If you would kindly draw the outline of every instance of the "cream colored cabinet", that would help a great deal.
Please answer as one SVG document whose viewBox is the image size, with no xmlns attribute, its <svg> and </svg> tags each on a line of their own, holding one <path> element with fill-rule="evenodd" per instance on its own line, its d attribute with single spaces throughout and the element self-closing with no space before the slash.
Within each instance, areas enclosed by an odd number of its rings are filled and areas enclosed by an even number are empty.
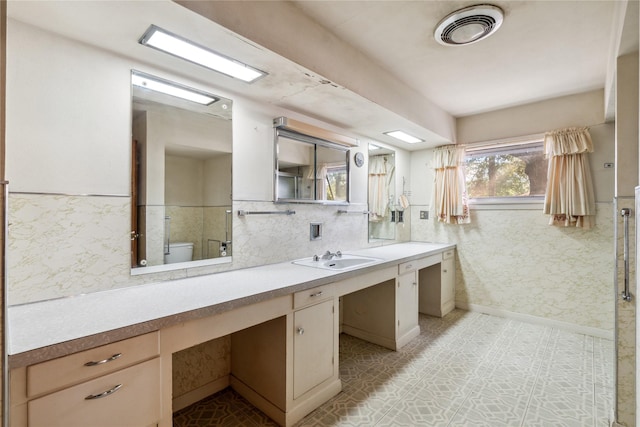
<svg viewBox="0 0 640 427">
<path fill-rule="evenodd" d="M 419 312 L 434 316 L 443 317 L 455 308 L 455 250 L 451 249 L 442 253 L 440 262 L 425 268 L 419 270 Z"/>
<path fill-rule="evenodd" d="M 293 294 L 292 310 L 289 314 L 231 334 L 231 386 L 239 393 L 279 424 L 284 426 L 293 424 L 341 391 L 337 362 L 338 340 L 337 299 L 334 295 L 334 285 L 327 285 Z"/>
<path fill-rule="evenodd" d="M 443 317 L 455 308 L 455 250 L 450 250 L 443 253 L 443 259 L 441 265 L 441 312 Z"/>
<path fill-rule="evenodd" d="M 333 376 L 335 366 L 334 353 L 336 342 L 334 335 L 335 324 L 334 313 L 335 309 L 334 300 L 332 299 L 294 312 L 293 363 L 293 398 L 297 399 Z"/>
<path fill-rule="evenodd" d="M 418 294 L 417 271 L 413 270 L 402 274 L 396 279 L 397 286 L 396 297 L 397 336 L 397 340 L 404 341 L 406 336 L 411 334 L 418 327 Z"/>
<path fill-rule="evenodd" d="M 11 427 L 48 427 L 63 426 L 68 427 L 81 426 L 104 427 L 111 426 L 144 427 L 156 424 L 160 418 L 160 366 L 158 333 L 151 333 L 122 341 L 80 352 L 23 368 L 12 370 L 10 376 L 11 397 L 10 422 Z"/>
<path fill-rule="evenodd" d="M 28 427 L 111 427 L 115 426 L 130 427 L 146 427 L 158 422 L 160 414 L 160 368 L 159 357 L 110 374 L 45 396 L 28 402 Z"/>
<path fill-rule="evenodd" d="M 63 426 L 67 427 L 84 426 L 98 427 L 109 426 L 144 427 L 159 425 L 169 427 L 172 422 L 172 354 L 211 339 L 231 335 L 229 384 L 248 400 L 282 426 L 291 426 L 342 390 L 338 366 L 338 339 L 340 328 L 346 333 L 395 350 L 400 348 L 420 333 L 417 311 L 443 316 L 455 306 L 455 250 L 450 250 L 399 264 L 390 263 L 336 282 L 281 296 L 165 328 L 160 331 L 79 352 L 38 364 L 10 370 L 10 427 Z M 337 306 L 340 297 L 343 309 Z"/>
</svg>

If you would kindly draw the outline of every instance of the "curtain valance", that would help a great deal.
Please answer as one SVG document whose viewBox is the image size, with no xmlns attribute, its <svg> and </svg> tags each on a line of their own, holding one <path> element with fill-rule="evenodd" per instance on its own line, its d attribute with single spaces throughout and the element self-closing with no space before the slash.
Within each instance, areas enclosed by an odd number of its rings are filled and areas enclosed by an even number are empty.
<svg viewBox="0 0 640 427">
<path fill-rule="evenodd" d="M 590 135 L 587 128 L 570 128 L 546 133 L 545 135 L 545 152 L 549 158 L 549 162 L 544 207 L 544 213 L 550 215 L 550 225 L 590 228 L 595 225 L 595 200 L 588 158 L 588 153 L 594 151 Z"/>
<path fill-rule="evenodd" d="M 584 153 L 589 152 L 593 152 L 593 146 L 591 138 L 587 128 L 567 128 L 569 129 L 551 131 L 545 134 L 544 143 L 544 150 L 547 157 L 562 155 Z"/>
<path fill-rule="evenodd" d="M 462 166 L 464 160 L 465 152 L 464 148 L 453 145 L 439 147 L 434 150 L 434 155 L 433 164 L 435 169 L 451 167 L 455 167 L 456 168 Z"/>
</svg>

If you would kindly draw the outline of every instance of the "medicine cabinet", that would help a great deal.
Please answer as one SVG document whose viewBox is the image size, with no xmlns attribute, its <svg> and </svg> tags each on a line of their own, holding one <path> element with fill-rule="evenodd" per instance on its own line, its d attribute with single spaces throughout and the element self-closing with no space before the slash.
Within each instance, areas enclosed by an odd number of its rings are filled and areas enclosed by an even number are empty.
<svg viewBox="0 0 640 427">
<path fill-rule="evenodd" d="M 350 147 L 357 145 L 357 140 L 340 135 L 293 120 L 283 117 L 274 120 L 275 158 L 275 181 L 274 198 L 275 202 L 294 203 L 315 203 L 345 205 L 349 204 L 350 194 L 350 164 L 349 159 Z"/>
</svg>

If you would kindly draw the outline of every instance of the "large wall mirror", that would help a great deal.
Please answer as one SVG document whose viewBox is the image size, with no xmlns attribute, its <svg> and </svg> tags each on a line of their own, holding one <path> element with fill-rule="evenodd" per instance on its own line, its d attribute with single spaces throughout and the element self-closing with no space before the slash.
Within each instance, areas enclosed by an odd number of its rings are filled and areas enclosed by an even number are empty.
<svg viewBox="0 0 640 427">
<path fill-rule="evenodd" d="M 394 240 L 396 236 L 396 224 L 403 221 L 403 210 L 396 202 L 397 198 L 395 179 L 395 150 L 369 143 L 368 152 L 369 160 L 368 177 L 369 229 L 369 241 L 386 240 Z"/>
<path fill-rule="evenodd" d="M 289 129 L 285 117 L 280 122 L 276 118 L 275 135 L 276 156 L 275 163 L 275 202 L 284 202 L 336 204 L 349 204 L 349 147 L 335 143 L 329 140 Z"/>
<path fill-rule="evenodd" d="M 187 100 L 182 98 L 193 88 L 135 71 L 132 75 L 132 120 L 133 149 L 132 188 L 133 198 L 132 221 L 132 273 L 154 272 L 186 267 L 231 262 L 232 248 L 232 196 L 231 175 L 232 153 L 232 101 L 219 96 L 195 90 L 196 97 Z"/>
</svg>

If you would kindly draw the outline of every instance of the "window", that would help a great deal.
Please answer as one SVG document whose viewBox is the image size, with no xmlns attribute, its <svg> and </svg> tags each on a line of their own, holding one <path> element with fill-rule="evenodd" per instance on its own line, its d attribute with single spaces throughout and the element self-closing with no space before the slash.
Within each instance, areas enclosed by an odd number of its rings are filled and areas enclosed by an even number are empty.
<svg viewBox="0 0 640 427">
<path fill-rule="evenodd" d="M 509 203 L 519 200 L 532 201 L 544 197 L 546 184 L 548 162 L 544 155 L 542 139 L 533 142 L 475 147 L 467 147 L 465 159 L 465 171 L 468 196 L 474 202 L 488 202 Z"/>
<path fill-rule="evenodd" d="M 346 165 L 343 164 L 338 166 L 327 166 L 326 181 L 323 185 L 323 191 L 327 200 L 335 201 L 348 200 L 347 171 Z"/>
</svg>

